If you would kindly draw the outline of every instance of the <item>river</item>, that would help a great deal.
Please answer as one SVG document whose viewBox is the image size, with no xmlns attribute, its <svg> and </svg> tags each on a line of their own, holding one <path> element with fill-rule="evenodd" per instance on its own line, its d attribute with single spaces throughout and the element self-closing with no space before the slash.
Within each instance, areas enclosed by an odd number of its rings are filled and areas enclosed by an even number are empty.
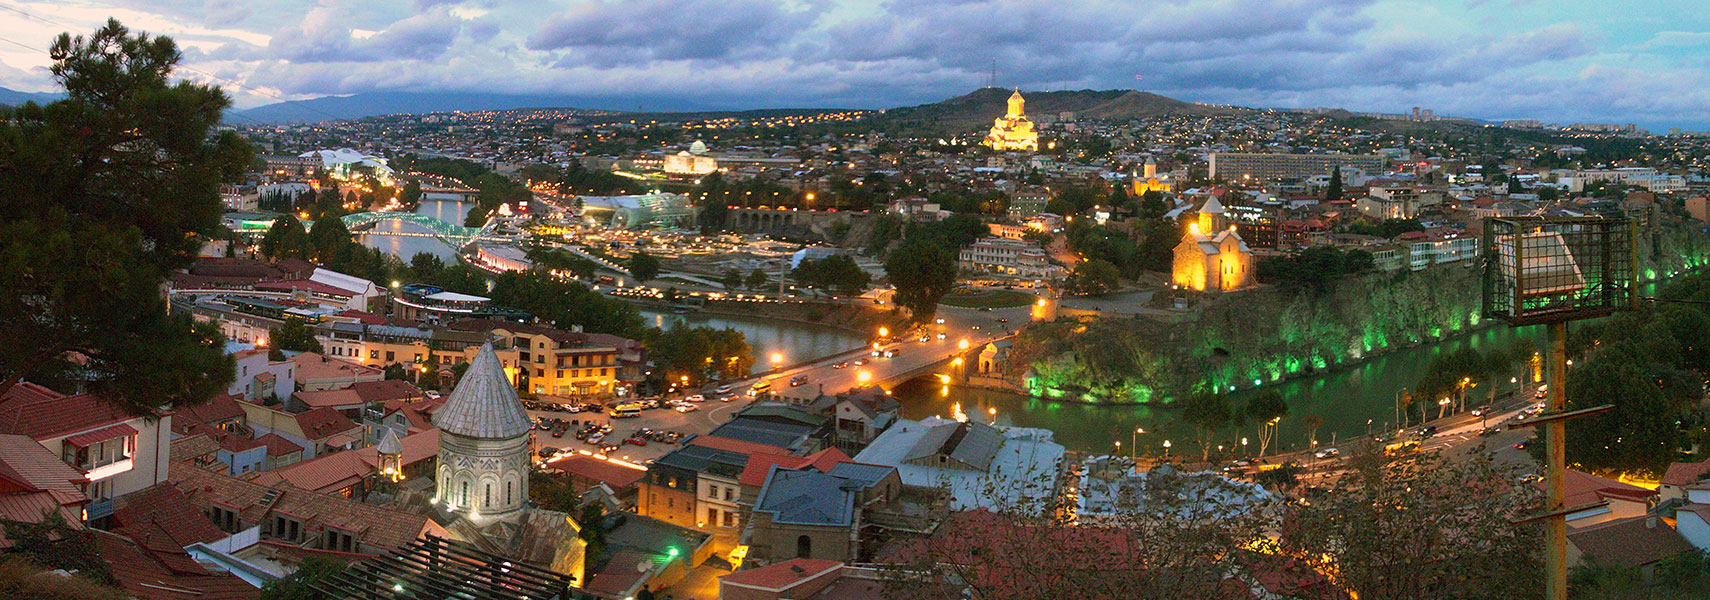
<svg viewBox="0 0 1710 600">
<path fill-rule="evenodd" d="M 439 239 L 428 237 L 377 235 L 357 233 L 357 240 L 365 246 L 382 250 L 407 262 L 420 252 L 437 256 L 448 263 L 456 262 L 456 254 L 452 247 Z M 421 215 L 437 218 L 448 223 L 461 225 L 472 204 L 458 201 L 438 200 L 423 200 L 415 212 Z M 428 233 L 425 228 L 396 219 L 377 222 L 373 227 L 373 231 Z"/>
<path fill-rule="evenodd" d="M 702 313 L 679 314 L 642 308 L 641 313 L 647 325 L 666 329 L 675 322 L 681 321 L 691 326 L 704 326 L 719 329 L 730 328 L 742 332 L 752 349 L 758 369 L 769 365 L 770 355 L 775 352 L 782 354 L 783 364 L 790 364 L 864 347 L 868 341 L 865 336 L 840 329 L 791 321 L 765 319 L 749 317 L 711 315 Z"/>
</svg>

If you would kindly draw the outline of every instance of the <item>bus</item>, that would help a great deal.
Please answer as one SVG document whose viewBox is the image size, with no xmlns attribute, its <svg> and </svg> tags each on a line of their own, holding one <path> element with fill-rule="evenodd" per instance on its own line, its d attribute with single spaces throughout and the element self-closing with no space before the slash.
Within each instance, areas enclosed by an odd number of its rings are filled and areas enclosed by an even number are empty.
<svg viewBox="0 0 1710 600">
<path fill-rule="evenodd" d="M 625 403 L 612 408 L 610 416 L 613 418 L 623 418 L 640 417 L 641 405 L 636 403 Z"/>
</svg>

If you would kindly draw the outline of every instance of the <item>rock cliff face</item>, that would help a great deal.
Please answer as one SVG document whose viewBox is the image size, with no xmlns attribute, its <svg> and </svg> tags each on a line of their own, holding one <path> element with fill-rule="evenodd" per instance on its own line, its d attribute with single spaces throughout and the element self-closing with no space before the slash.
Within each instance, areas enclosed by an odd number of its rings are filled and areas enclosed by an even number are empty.
<svg viewBox="0 0 1710 600">
<path fill-rule="evenodd" d="M 1013 377 L 1032 371 L 1032 392 L 1051 397 L 1073 397 L 1110 402 L 1170 402 L 1198 389 L 1226 389 L 1230 384 L 1248 388 L 1254 380 L 1269 382 L 1360 361 L 1393 349 L 1455 336 L 1483 325 L 1479 268 L 1473 262 L 1412 272 L 1376 273 L 1341 280 L 1319 293 L 1270 289 L 1220 295 L 1201 306 L 1196 320 L 1177 324 L 1125 319 L 1067 320 L 1030 326 L 1016 341 L 1006 368 Z M 1639 236 L 1640 279 L 1647 281 L 1710 265 L 1710 236 L 1695 227 L 1665 227 Z"/>
</svg>

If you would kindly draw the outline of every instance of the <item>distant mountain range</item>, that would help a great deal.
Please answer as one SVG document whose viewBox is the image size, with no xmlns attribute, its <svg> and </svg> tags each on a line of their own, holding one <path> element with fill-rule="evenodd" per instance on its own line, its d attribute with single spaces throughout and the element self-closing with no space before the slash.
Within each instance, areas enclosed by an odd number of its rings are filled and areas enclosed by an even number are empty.
<svg viewBox="0 0 1710 600">
<path fill-rule="evenodd" d="M 235 112 L 235 121 L 274 123 L 297 122 L 314 122 L 398 114 L 419 114 L 458 111 L 505 110 L 528 108 L 575 108 L 640 111 L 670 111 L 674 112 L 708 110 L 715 107 L 696 105 L 680 98 L 664 97 L 627 97 L 623 98 L 498 94 L 454 92 L 437 93 L 399 92 L 368 92 L 347 96 L 328 96 L 307 100 L 280 102 Z"/>
<path fill-rule="evenodd" d="M 271 123 L 310 122 L 400 114 L 532 108 L 575 108 L 637 112 L 653 117 L 676 113 L 679 117 L 710 118 L 717 116 L 818 112 L 818 109 L 766 109 L 734 112 L 727 107 L 699 105 L 674 97 L 640 98 L 587 97 L 462 93 L 371 92 L 347 96 L 329 96 L 308 100 L 273 103 L 234 113 L 234 121 Z M 1136 90 L 1081 90 L 1075 91 L 1025 92 L 1027 113 L 1035 115 L 1074 111 L 1080 118 L 1123 119 L 1169 114 L 1225 114 L 1247 110 L 1190 103 Z M 954 131 L 977 127 L 1004 113 L 1011 89 L 987 88 L 931 104 L 890 109 L 879 120 L 902 127 Z"/>
<path fill-rule="evenodd" d="M 1190 115 L 1230 114 L 1250 111 L 1246 109 L 1190 103 L 1138 90 L 1075 90 L 1077 91 L 1023 92 L 1026 114 L 1034 116 L 1074 112 L 1077 118 L 1108 119 L 1118 120 L 1171 114 Z M 1007 100 L 1015 90 L 990 87 L 935 103 L 889 110 L 880 118 L 901 127 L 959 131 L 986 126 L 1007 110 Z"/>
<path fill-rule="evenodd" d="M 61 93 L 47 93 L 25 92 L 0 87 L 0 105 L 17 105 L 32 101 L 39 103 L 45 103 L 60 99 L 65 95 Z"/>
</svg>

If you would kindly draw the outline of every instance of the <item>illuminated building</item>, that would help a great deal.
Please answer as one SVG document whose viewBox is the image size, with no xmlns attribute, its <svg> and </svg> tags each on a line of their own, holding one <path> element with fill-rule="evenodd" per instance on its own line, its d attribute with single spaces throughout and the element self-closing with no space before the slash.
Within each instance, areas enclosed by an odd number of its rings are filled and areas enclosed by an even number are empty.
<svg viewBox="0 0 1710 600">
<path fill-rule="evenodd" d="M 528 498 L 528 474 L 531 469 L 528 433 L 532 428 L 531 420 L 491 346 L 482 348 L 446 402 L 433 416 L 432 424 L 440 429 L 440 444 L 434 501 L 444 504 L 449 512 L 465 515 L 479 525 L 490 519 L 505 519 L 519 516 Z"/>
<path fill-rule="evenodd" d="M 1005 151 L 1009 150 L 1038 151 L 1038 137 L 1031 121 L 1024 115 L 1024 100 L 1017 89 L 1008 100 L 1008 109 L 1005 115 L 995 120 L 993 125 L 983 143 L 996 150 Z"/>
<path fill-rule="evenodd" d="M 1247 179 L 1262 181 L 1291 180 L 1305 179 L 1328 173 L 1332 167 L 1356 167 L 1368 173 L 1383 173 L 1384 157 L 1379 155 L 1258 153 L 1234 153 L 1218 152 L 1211 154 L 1209 175 L 1213 179 L 1228 181 Z"/>
<path fill-rule="evenodd" d="M 1201 207 L 1195 222 L 1191 223 L 1181 242 L 1174 250 L 1172 280 L 1177 286 L 1198 291 L 1222 291 L 1242 289 L 1251 286 L 1254 281 L 1254 261 L 1251 250 L 1232 225 L 1228 224 L 1223 206 L 1213 197 Z"/>
<path fill-rule="evenodd" d="M 706 175 L 719 169 L 718 162 L 714 157 L 707 155 L 707 148 L 704 142 L 697 140 L 691 145 L 690 149 L 673 155 L 668 155 L 663 161 L 663 169 L 667 174 L 680 175 Z"/>
<path fill-rule="evenodd" d="M 1139 196 L 1151 191 L 1168 193 L 1173 191 L 1173 179 L 1169 174 L 1159 175 L 1154 161 L 1150 157 L 1144 165 L 1142 176 L 1135 178 L 1132 184 L 1134 195 Z"/>
</svg>

